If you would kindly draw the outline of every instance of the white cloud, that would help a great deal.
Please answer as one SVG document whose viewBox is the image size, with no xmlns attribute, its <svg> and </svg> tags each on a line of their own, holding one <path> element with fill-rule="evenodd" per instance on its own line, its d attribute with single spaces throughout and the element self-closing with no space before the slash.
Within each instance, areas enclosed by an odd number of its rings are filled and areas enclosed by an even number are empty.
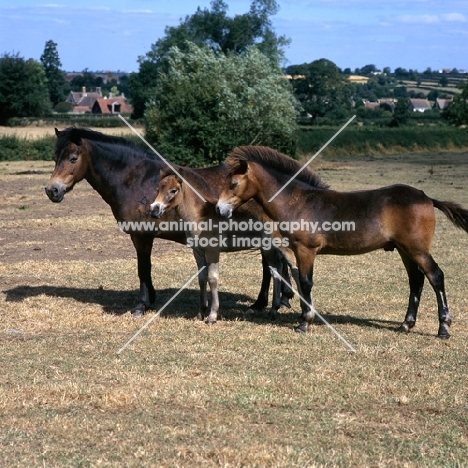
<svg viewBox="0 0 468 468">
<path fill-rule="evenodd" d="M 406 15 L 398 16 L 396 20 L 402 23 L 423 24 L 435 24 L 440 22 L 439 16 L 437 15 L 431 15 L 426 14 L 422 15 Z"/>
<path fill-rule="evenodd" d="M 419 15 L 402 15 L 397 17 L 396 20 L 401 23 L 422 24 L 436 24 L 446 22 L 466 22 L 467 20 L 464 14 L 458 13 L 446 13 L 448 14 L 434 15 L 425 14 Z"/>
<path fill-rule="evenodd" d="M 467 19 L 464 14 L 458 13 L 447 13 L 449 14 L 445 14 L 441 15 L 441 19 L 444 21 L 449 22 L 465 22 L 468 20 Z"/>
</svg>

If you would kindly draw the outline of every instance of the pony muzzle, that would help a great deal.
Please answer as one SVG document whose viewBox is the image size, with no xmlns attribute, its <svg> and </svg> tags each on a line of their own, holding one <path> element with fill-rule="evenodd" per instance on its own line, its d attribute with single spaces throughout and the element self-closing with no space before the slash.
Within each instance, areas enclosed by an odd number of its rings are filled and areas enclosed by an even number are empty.
<svg viewBox="0 0 468 468">
<path fill-rule="evenodd" d="M 231 218 L 233 210 L 231 205 L 221 201 L 217 201 L 219 202 L 216 205 L 216 213 L 220 215 L 227 218 Z"/>
<path fill-rule="evenodd" d="M 63 183 L 59 182 L 55 182 L 50 184 L 45 187 L 45 191 L 48 197 L 51 201 L 55 203 L 59 203 L 62 201 L 67 190 L 67 188 Z"/>
<path fill-rule="evenodd" d="M 155 202 L 150 205 L 150 213 L 151 217 L 155 218 L 159 218 L 164 214 L 165 210 L 165 205 L 159 202 Z"/>
</svg>

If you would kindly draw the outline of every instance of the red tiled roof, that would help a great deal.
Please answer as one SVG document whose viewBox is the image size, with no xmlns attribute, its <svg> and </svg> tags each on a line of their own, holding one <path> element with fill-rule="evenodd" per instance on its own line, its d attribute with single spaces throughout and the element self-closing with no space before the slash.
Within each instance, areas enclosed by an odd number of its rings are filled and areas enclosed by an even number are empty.
<svg viewBox="0 0 468 468">
<path fill-rule="evenodd" d="M 127 103 L 123 98 L 112 98 L 104 99 L 106 98 L 96 99 L 92 109 L 93 113 L 111 114 L 114 113 L 116 114 L 121 113 L 130 113 L 133 111 L 133 107 Z"/>
</svg>

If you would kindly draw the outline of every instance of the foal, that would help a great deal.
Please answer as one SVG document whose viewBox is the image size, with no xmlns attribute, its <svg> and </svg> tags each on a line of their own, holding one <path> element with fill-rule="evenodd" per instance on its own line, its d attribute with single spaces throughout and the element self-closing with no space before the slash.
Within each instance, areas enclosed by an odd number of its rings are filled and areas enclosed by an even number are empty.
<svg viewBox="0 0 468 468">
<path fill-rule="evenodd" d="M 187 244 L 192 247 L 198 268 L 206 267 L 199 275 L 200 299 L 200 311 L 197 316 L 201 321 L 208 311 L 208 303 L 206 287 L 208 282 L 212 298 L 210 311 L 206 321 L 208 325 L 216 322 L 219 309 L 218 285 L 220 252 L 227 252 L 246 249 L 250 247 L 245 245 L 239 246 L 235 245 L 235 236 L 233 231 L 220 229 L 220 223 L 227 224 L 223 217 L 216 214 L 215 207 L 218 193 L 207 184 L 206 180 L 194 171 L 186 168 L 177 167 L 182 179 L 168 168 L 161 170 L 161 178 L 156 199 L 150 206 L 150 215 L 156 218 L 160 218 L 165 214 L 175 211 L 177 215 L 188 227 Z M 271 249 L 271 239 L 261 231 L 242 231 L 242 235 L 262 241 L 264 257 L 270 267 L 279 268 L 284 274 L 288 275 L 287 266 L 282 260 L 281 254 L 275 249 Z M 248 204 L 248 209 L 240 209 L 235 216 L 235 221 L 239 222 L 252 220 L 264 222 L 269 220 L 259 205 L 253 201 Z M 268 316 L 274 319 L 281 304 L 289 307 L 289 302 L 286 296 L 291 295 L 291 291 L 285 291 L 285 296 L 281 299 L 281 281 L 273 278 L 273 303 Z M 211 223 L 212 230 L 202 229 L 203 224 L 207 224 Z M 206 204 L 191 187 L 192 187 L 207 200 Z"/>
<path fill-rule="evenodd" d="M 308 178 L 316 176 L 306 169 L 291 182 L 291 178 L 301 167 L 296 161 L 269 148 L 263 147 L 241 147 L 235 149 L 224 162 L 230 169 L 230 176 L 216 206 L 218 212 L 229 218 L 235 209 L 252 198 L 260 204 L 268 216 L 276 221 L 300 223 L 302 229 L 291 232 L 280 226 L 281 234 L 288 238 L 297 261 L 298 270 L 293 272 L 306 303 L 302 302 L 302 322 L 295 331 L 306 332 L 315 315 L 311 296 L 313 269 L 316 254 L 355 255 L 379 249 L 398 250 L 408 274 L 410 290 L 408 309 L 400 330 L 406 332 L 415 325 L 418 308 L 425 276 L 436 293 L 439 321 L 438 337 L 448 339 L 451 322 L 444 286 L 444 274 L 430 254 L 430 247 L 436 223 L 434 207 L 440 210 L 458 227 L 468 232 L 468 211 L 453 202 L 443 202 L 430 198 L 420 190 L 406 185 L 394 185 L 373 190 L 349 192 L 330 191 L 325 185 L 318 183 L 315 188 L 305 186 L 303 182 Z M 348 231 L 329 229 L 339 225 L 354 226 L 354 230 Z M 313 232 L 305 227 L 311 222 L 317 229 Z M 281 192 L 277 192 L 290 182 Z"/>
</svg>

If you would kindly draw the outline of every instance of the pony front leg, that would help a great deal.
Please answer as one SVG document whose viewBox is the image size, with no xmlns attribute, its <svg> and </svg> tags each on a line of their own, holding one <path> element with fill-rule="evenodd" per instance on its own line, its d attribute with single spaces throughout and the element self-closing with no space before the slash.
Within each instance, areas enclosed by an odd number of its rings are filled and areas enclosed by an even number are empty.
<svg viewBox="0 0 468 468">
<path fill-rule="evenodd" d="M 193 253 L 197 264 L 198 270 L 201 270 L 198 275 L 199 291 L 199 311 L 197 315 L 198 320 L 203 320 L 208 310 L 208 302 L 207 289 L 208 275 L 206 259 L 203 251 L 194 248 Z M 202 270 L 201 269 L 202 267 L 206 267 Z"/>
<path fill-rule="evenodd" d="M 138 270 L 138 274 L 140 282 L 139 302 L 132 310 L 131 312 L 134 317 L 138 317 L 142 316 L 155 300 L 155 291 L 151 277 L 151 254 L 153 243 L 153 237 L 145 236 L 137 234 L 131 234 L 131 239 L 137 254 Z"/>
<path fill-rule="evenodd" d="M 304 251 L 298 255 L 295 252 L 298 263 L 298 272 L 296 273 L 298 276 L 298 282 L 300 286 L 301 300 L 301 306 L 302 312 L 301 317 L 302 323 L 294 330 L 299 333 L 306 333 L 310 325 L 313 321 L 315 317 L 316 311 L 313 305 L 312 297 L 313 275 L 313 265 L 315 257 L 315 251 L 312 252 L 308 251 Z"/>
<path fill-rule="evenodd" d="M 268 293 L 270 285 L 271 280 L 271 276 L 269 268 L 269 263 L 267 259 L 268 255 L 266 251 L 262 249 L 261 251 L 262 261 L 262 277 L 261 288 L 257 298 L 255 302 L 250 306 L 249 310 L 260 310 L 264 308 L 268 305 Z"/>
<path fill-rule="evenodd" d="M 218 315 L 219 307 L 218 281 L 219 277 L 219 262 L 208 263 L 208 281 L 211 293 L 211 306 L 210 313 L 205 322 L 205 323 L 210 325 L 216 323 Z"/>
<path fill-rule="evenodd" d="M 270 320 L 275 320 L 277 315 L 278 310 L 281 306 L 282 302 L 282 285 L 283 283 L 281 279 L 278 275 L 273 273 L 273 270 L 280 273 L 282 276 L 283 272 L 283 261 L 281 253 L 276 249 L 262 249 L 262 258 L 267 262 L 269 269 L 269 277 L 273 276 L 273 285 L 272 304 L 267 316 Z"/>
</svg>

